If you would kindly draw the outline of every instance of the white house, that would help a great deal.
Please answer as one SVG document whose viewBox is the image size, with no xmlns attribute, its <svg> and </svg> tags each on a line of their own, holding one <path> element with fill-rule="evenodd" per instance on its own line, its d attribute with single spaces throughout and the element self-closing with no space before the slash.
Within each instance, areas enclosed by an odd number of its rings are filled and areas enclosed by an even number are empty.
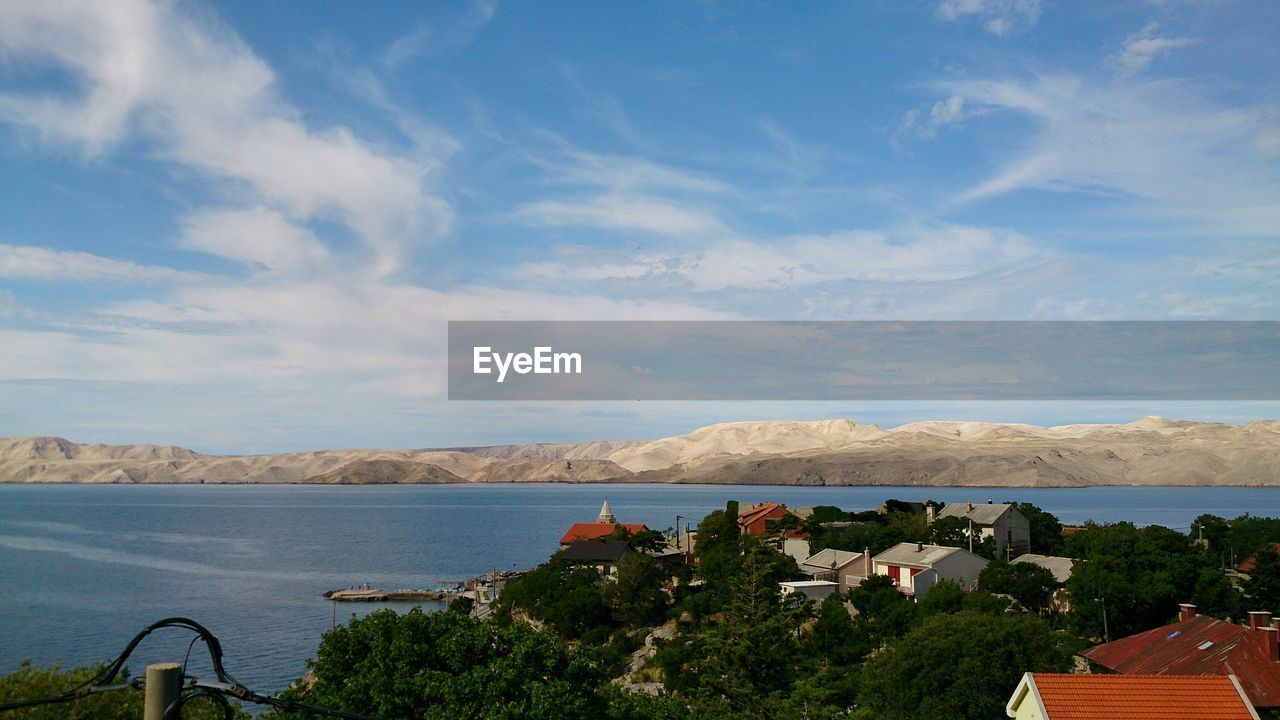
<svg viewBox="0 0 1280 720">
<path fill-rule="evenodd" d="M 856 586 L 866 577 L 871 574 L 871 556 L 867 553 L 838 550 L 827 548 L 807 558 L 800 563 L 800 570 L 814 579 L 838 582 L 840 594 Z"/>
<path fill-rule="evenodd" d="M 1007 558 L 1006 549 L 1011 550 L 1010 555 L 1028 551 L 1030 547 L 1030 528 L 1028 519 L 1012 504 L 1006 503 L 995 504 L 989 501 L 985 504 L 963 503 L 948 503 L 937 515 L 937 519 L 952 517 L 960 518 L 969 522 L 975 539 L 990 538 L 994 540 L 998 558 Z"/>
<path fill-rule="evenodd" d="M 838 590 L 838 584 L 834 582 L 817 580 L 809 580 L 807 581 L 788 581 L 779 583 L 783 595 L 794 594 L 803 595 L 816 601 L 820 601 L 833 594 Z"/>
<path fill-rule="evenodd" d="M 958 583 L 967 591 L 975 587 L 978 576 L 988 563 L 986 559 L 959 548 L 908 542 L 903 542 L 877 555 L 872 558 L 872 569 L 875 574 L 886 575 L 892 578 L 901 592 L 917 598 L 923 595 L 941 579 Z"/>
</svg>

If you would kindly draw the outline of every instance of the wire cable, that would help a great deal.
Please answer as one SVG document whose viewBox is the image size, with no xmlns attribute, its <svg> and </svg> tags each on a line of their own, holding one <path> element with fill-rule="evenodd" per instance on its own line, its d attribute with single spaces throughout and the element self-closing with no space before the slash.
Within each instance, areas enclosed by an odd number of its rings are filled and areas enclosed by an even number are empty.
<svg viewBox="0 0 1280 720">
<path fill-rule="evenodd" d="M 239 700 L 307 714 L 340 718 L 344 720 L 374 720 L 368 716 L 337 710 L 322 708 L 291 700 L 267 695 L 251 690 L 228 673 L 224 667 L 221 643 L 215 635 L 196 621 L 182 617 L 171 617 L 153 623 L 133 637 L 124 650 L 101 672 L 77 686 L 55 696 L 0 704 L 0 712 L 43 705 L 70 702 L 95 693 L 139 687 L 143 678 L 135 678 L 132 682 L 111 684 L 121 672 L 127 660 L 142 641 L 154 631 L 171 627 L 186 629 L 197 634 L 189 647 L 183 665 L 185 692 L 166 709 L 163 718 L 169 720 L 179 718 L 182 705 L 196 697 L 213 697 L 222 707 L 227 718 L 235 716 L 228 697 Z M 201 640 L 206 646 L 217 682 L 186 677 L 185 670 L 195 640 Z"/>
</svg>

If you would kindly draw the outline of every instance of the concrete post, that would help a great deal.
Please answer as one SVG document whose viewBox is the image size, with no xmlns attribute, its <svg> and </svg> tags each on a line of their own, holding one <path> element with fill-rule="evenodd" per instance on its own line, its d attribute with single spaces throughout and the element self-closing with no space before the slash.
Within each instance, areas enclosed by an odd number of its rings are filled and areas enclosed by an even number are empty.
<svg viewBox="0 0 1280 720">
<path fill-rule="evenodd" d="M 177 663 L 159 663 L 150 665 L 146 668 L 145 681 L 144 720 L 163 720 L 164 712 L 169 705 L 180 696 L 182 684 L 181 665 Z"/>
</svg>

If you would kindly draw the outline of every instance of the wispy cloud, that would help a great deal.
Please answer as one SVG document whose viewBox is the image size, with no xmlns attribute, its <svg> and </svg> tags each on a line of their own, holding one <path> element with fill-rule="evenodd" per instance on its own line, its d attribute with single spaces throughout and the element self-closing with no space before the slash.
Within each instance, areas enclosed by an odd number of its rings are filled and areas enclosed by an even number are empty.
<svg viewBox="0 0 1280 720">
<path fill-rule="evenodd" d="M 79 251 L 61 250 L 42 247 L 0 244 L 0 278 L 64 283 L 82 281 L 128 283 L 174 283 L 202 281 L 206 277 L 199 273 L 183 271 L 161 266 L 138 264 Z"/>
<path fill-rule="evenodd" d="M 939 83 L 948 97 L 961 96 L 966 104 L 1017 115 L 1034 122 L 1036 129 L 1028 141 L 1014 144 L 995 173 L 954 198 L 961 204 L 1026 188 L 1071 192 L 1102 193 L 1139 200 L 1138 211 L 1148 202 L 1153 217 L 1182 220 L 1193 230 L 1247 235 L 1272 234 L 1280 219 L 1280 198 L 1275 191 L 1274 180 L 1255 144 L 1269 117 L 1267 109 L 1220 104 L 1208 88 L 1190 81 L 1123 78 L 1108 83 L 1094 82 L 1074 75 L 1043 75 L 1028 80 L 970 79 Z"/>
<path fill-rule="evenodd" d="M 1026 238 L 1014 232 L 956 225 L 906 228 L 896 232 L 850 231 L 821 236 L 786 237 L 770 241 L 740 238 L 724 239 L 698 249 L 627 255 L 611 252 L 586 253 L 582 247 L 564 252 L 574 259 L 525 264 L 518 273 L 544 281 L 572 278 L 599 281 L 649 279 L 669 284 L 684 285 L 697 292 L 760 288 L 800 288 L 841 281 L 902 283 L 956 280 L 1027 261 L 1042 253 Z"/>
<path fill-rule="evenodd" d="M 388 45 L 379 58 L 379 63 L 384 69 L 395 70 L 421 55 L 439 56 L 459 52 L 472 44 L 476 38 L 492 20 L 497 7 L 497 0 L 471 0 L 465 13 L 451 22 L 437 26 L 421 22 Z"/>
<path fill-rule="evenodd" d="M 1195 44 L 1193 39 L 1181 37 L 1164 37 L 1157 35 L 1158 22 L 1151 22 L 1138 32 L 1127 37 L 1120 52 L 1113 57 L 1118 73 L 1124 76 L 1130 76 L 1146 70 L 1156 57 L 1167 54 L 1173 50 Z"/>
<path fill-rule="evenodd" d="M 1005 36 L 1021 26 L 1035 26 L 1043 11 L 1040 0 L 942 0 L 936 7 L 936 16 L 946 21 L 955 21 L 972 16 L 982 21 L 984 30 L 994 35 Z"/>
<path fill-rule="evenodd" d="M 618 230 L 636 230 L 665 236 L 695 238 L 724 233 L 726 228 L 713 211 L 684 205 L 670 200 L 634 195 L 601 195 L 577 200 L 545 200 L 529 203 L 519 208 L 512 217 L 515 221 L 535 225 L 591 227 Z"/>
</svg>

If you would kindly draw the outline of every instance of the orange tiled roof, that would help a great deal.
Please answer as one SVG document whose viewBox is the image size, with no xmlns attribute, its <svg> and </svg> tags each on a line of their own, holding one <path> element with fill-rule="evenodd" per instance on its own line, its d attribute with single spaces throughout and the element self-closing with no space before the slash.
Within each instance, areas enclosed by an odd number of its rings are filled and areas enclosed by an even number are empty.
<svg viewBox="0 0 1280 720">
<path fill-rule="evenodd" d="M 738 520 L 739 525 L 749 525 L 761 517 L 765 517 L 776 510 L 785 510 L 785 506 L 772 502 L 767 502 L 739 515 Z"/>
<path fill-rule="evenodd" d="M 580 541 L 601 539 L 609 537 L 620 527 L 626 530 L 628 534 L 635 535 L 649 529 L 643 524 L 632 523 L 626 524 L 580 522 L 575 524 L 561 537 L 560 544 L 568 544 Z"/>
<path fill-rule="evenodd" d="M 1030 677 L 1047 714 L 1046 720 L 1254 720 L 1258 717 L 1230 676 L 1084 675 L 1031 673 Z"/>
</svg>

